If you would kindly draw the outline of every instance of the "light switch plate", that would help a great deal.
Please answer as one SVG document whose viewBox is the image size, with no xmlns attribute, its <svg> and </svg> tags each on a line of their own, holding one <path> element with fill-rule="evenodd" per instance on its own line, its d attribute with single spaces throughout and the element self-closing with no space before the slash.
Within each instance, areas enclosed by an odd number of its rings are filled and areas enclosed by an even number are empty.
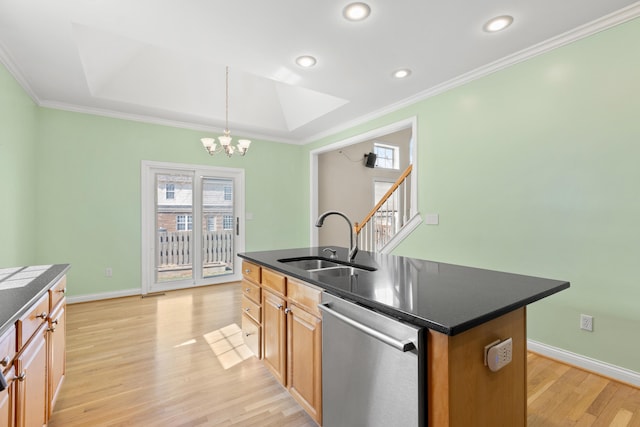
<svg viewBox="0 0 640 427">
<path fill-rule="evenodd" d="M 425 223 L 429 225 L 438 225 L 439 223 L 439 215 L 436 213 L 429 213 L 425 215 Z"/>
</svg>

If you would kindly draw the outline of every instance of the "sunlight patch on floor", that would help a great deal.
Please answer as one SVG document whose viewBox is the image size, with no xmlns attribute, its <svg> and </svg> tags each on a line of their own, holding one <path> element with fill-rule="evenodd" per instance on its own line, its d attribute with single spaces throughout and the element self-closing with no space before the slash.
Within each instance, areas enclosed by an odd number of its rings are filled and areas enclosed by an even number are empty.
<svg viewBox="0 0 640 427">
<path fill-rule="evenodd" d="M 244 343 L 242 336 L 242 329 L 235 323 L 204 335 L 205 340 L 209 345 L 225 370 L 230 368 L 253 356 L 252 352 Z"/>
</svg>

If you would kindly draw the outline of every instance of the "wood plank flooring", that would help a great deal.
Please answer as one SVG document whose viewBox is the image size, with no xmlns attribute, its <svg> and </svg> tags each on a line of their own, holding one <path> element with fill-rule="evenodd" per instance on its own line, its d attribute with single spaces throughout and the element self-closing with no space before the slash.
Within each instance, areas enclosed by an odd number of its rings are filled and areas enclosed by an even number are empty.
<svg viewBox="0 0 640 427">
<path fill-rule="evenodd" d="M 165 426 L 170 427 L 215 426 L 316 426 L 313 422 L 259 361 L 252 357 L 242 343 L 240 331 L 240 286 L 236 283 L 166 293 L 162 296 L 145 298 L 133 297 L 70 305 L 67 311 L 67 365 L 66 378 L 48 427 L 107 426 Z M 640 426 L 640 390 L 529 353 L 528 358 L 528 426 Z"/>
</svg>

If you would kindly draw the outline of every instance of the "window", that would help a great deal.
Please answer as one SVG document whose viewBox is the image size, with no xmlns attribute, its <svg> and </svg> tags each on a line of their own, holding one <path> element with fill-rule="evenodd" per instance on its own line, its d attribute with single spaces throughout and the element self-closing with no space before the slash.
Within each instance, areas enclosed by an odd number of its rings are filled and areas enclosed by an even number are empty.
<svg viewBox="0 0 640 427">
<path fill-rule="evenodd" d="M 230 186 L 225 186 L 224 189 L 224 200 L 227 201 L 232 201 L 232 187 Z"/>
<path fill-rule="evenodd" d="M 165 193 L 165 198 L 168 199 L 175 199 L 175 184 L 166 184 Z"/>
<path fill-rule="evenodd" d="M 233 216 L 231 215 L 224 215 L 223 218 L 223 229 L 226 230 L 232 230 L 233 228 Z"/>
<path fill-rule="evenodd" d="M 193 226 L 192 219 L 192 215 L 177 215 L 176 218 L 176 230 L 179 231 L 183 231 L 192 230 Z"/>
<path fill-rule="evenodd" d="M 399 169 L 399 147 L 375 142 L 374 145 L 374 152 L 376 155 L 376 162 L 375 167 L 381 168 L 392 169 Z"/>
<path fill-rule="evenodd" d="M 216 231 L 216 223 L 215 219 L 217 219 L 213 216 L 208 216 L 206 220 L 207 220 L 207 231 Z"/>
</svg>

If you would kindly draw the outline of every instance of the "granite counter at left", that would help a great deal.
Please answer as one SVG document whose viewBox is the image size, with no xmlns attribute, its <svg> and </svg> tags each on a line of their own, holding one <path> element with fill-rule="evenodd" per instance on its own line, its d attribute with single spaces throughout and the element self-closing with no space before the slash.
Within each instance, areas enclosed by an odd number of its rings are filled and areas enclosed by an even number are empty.
<svg viewBox="0 0 640 427">
<path fill-rule="evenodd" d="M 10 328 L 26 311 L 35 302 L 55 283 L 66 274 L 70 267 L 70 264 L 57 264 L 53 265 L 45 265 L 5 268 L 0 268 L 0 335 Z"/>
</svg>

